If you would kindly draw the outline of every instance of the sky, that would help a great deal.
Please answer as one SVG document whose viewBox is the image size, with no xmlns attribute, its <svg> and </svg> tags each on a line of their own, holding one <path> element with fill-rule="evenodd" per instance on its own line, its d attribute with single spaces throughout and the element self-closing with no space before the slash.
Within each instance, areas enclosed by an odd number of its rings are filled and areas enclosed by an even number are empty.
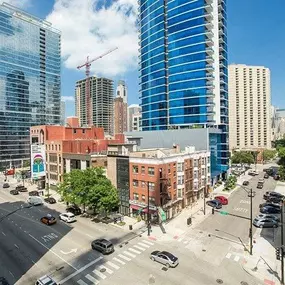
<svg viewBox="0 0 285 285">
<path fill-rule="evenodd" d="M 45 19 L 62 32 L 62 97 L 66 103 L 66 116 L 74 116 L 74 96 L 75 82 L 85 76 L 84 70 L 78 70 L 77 66 L 82 64 L 86 61 L 86 57 L 94 58 L 117 46 L 119 48 L 115 51 L 93 63 L 91 69 L 91 75 L 104 76 L 112 79 L 116 82 L 121 79 L 126 81 L 128 88 L 128 104 L 139 103 L 138 60 L 138 32 L 135 24 L 138 9 L 136 0 L 10 0 L 6 1 L 40 18 Z M 284 19 L 285 1 L 281 0 L 270 1 L 266 0 L 227 0 L 228 28 L 228 51 L 229 63 L 266 66 L 271 70 L 271 87 L 272 105 L 285 108 L 285 58 L 284 54 L 285 40 L 285 23 Z"/>
</svg>

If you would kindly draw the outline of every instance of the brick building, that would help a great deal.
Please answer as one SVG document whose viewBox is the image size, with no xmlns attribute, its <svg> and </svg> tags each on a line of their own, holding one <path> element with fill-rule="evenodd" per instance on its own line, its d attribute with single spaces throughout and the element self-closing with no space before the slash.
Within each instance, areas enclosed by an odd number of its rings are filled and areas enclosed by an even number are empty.
<svg viewBox="0 0 285 285">
<path fill-rule="evenodd" d="M 132 215 L 141 215 L 144 217 L 147 212 L 148 196 L 148 186 L 149 190 L 150 212 L 153 217 L 165 213 L 167 219 L 172 218 L 184 208 L 194 202 L 208 193 L 211 181 L 210 174 L 210 152 L 204 151 L 195 151 L 195 147 L 187 147 L 182 153 L 177 145 L 172 149 L 148 149 L 130 153 L 130 164 L 129 168 L 130 182 L 130 206 Z"/>
<path fill-rule="evenodd" d="M 111 138 L 106 138 L 104 134 L 104 129 L 92 126 L 93 127 L 79 127 L 79 122 L 77 117 L 67 118 L 67 126 L 49 126 L 47 125 L 31 127 L 30 132 L 30 138 L 31 144 L 44 144 L 46 153 L 46 182 L 50 185 L 56 185 L 57 183 L 62 181 L 62 177 L 65 172 L 69 172 L 73 169 L 85 169 L 91 166 L 99 166 L 106 165 L 106 158 L 102 157 L 102 154 L 107 154 L 107 148 L 109 143 L 120 143 L 124 142 L 124 134 L 118 134 Z"/>
</svg>

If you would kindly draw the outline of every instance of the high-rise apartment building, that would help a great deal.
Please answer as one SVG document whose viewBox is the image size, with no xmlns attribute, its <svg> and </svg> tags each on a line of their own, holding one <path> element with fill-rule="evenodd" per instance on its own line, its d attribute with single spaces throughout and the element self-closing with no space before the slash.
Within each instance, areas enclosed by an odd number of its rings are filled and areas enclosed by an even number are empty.
<svg viewBox="0 0 285 285">
<path fill-rule="evenodd" d="M 65 101 L 61 101 L 60 105 L 61 107 L 61 111 L 60 116 L 61 114 L 60 124 L 64 126 L 65 124 L 65 118 L 66 114 L 65 116 L 66 111 L 65 113 L 66 108 Z"/>
<path fill-rule="evenodd" d="M 113 134 L 114 127 L 113 126 L 113 102 L 114 84 L 113 80 L 105 78 L 98 78 L 94 76 L 89 78 L 91 103 L 90 108 L 91 120 L 94 126 L 104 128 L 104 131 L 109 134 Z M 79 119 L 81 126 L 88 126 L 87 118 L 86 93 L 86 79 L 76 81 L 75 94 L 75 105 L 76 115 Z"/>
<path fill-rule="evenodd" d="M 0 7 L 0 82 L 0 168 L 4 168 L 11 164 L 18 166 L 22 164 L 24 160 L 30 160 L 30 146 L 29 131 L 31 126 L 45 124 L 45 125 L 60 124 L 60 118 L 61 52 L 61 35 L 59 31 L 52 27 L 51 23 L 40 19 L 4 2 Z"/>
<path fill-rule="evenodd" d="M 128 131 L 130 132 L 137 131 L 141 131 L 141 108 L 140 106 L 136 104 L 133 104 L 128 107 Z"/>
<path fill-rule="evenodd" d="M 140 76 L 142 119 L 142 131 L 162 130 L 197 127 L 202 128 L 213 127 L 221 130 L 210 144 L 217 145 L 217 163 L 222 171 L 228 170 L 228 99 L 227 56 L 227 23 L 226 0 L 201 0 L 191 1 L 187 0 L 171 1 L 157 0 L 159 1 L 140 0 L 139 14 L 140 30 Z"/>
<path fill-rule="evenodd" d="M 128 106 L 127 105 L 127 89 L 124 81 L 119 81 L 118 84 L 116 91 L 116 97 L 114 100 L 114 134 L 123 133 L 127 131 L 128 120 L 127 115 L 127 110 Z"/>
<path fill-rule="evenodd" d="M 270 82 L 270 71 L 268 68 L 261 66 L 249 66 L 241 64 L 231 64 L 229 67 L 229 134 L 230 150 L 237 148 L 239 149 L 262 148 L 271 148 L 271 105 Z"/>
</svg>

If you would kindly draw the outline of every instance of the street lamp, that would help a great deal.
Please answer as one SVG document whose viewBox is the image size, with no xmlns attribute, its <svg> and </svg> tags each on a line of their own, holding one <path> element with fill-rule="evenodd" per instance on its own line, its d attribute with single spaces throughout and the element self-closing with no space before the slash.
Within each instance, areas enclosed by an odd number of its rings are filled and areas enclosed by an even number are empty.
<svg viewBox="0 0 285 285">
<path fill-rule="evenodd" d="M 255 195 L 255 192 L 251 190 L 253 189 L 251 188 L 249 189 L 245 187 L 242 185 L 237 184 L 237 186 L 241 187 L 248 195 L 249 198 L 250 196 L 250 226 L 249 230 L 250 246 L 250 255 L 252 255 L 253 241 L 252 229 L 253 219 L 253 206 L 252 199 Z"/>
</svg>

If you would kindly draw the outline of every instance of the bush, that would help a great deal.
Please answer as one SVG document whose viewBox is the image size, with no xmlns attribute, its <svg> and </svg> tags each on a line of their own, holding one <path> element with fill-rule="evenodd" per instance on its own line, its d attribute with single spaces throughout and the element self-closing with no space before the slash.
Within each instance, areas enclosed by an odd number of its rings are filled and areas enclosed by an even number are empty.
<svg viewBox="0 0 285 285">
<path fill-rule="evenodd" d="M 117 225 L 122 226 L 124 226 L 126 223 L 122 221 L 120 222 L 118 222 Z"/>
<path fill-rule="evenodd" d="M 142 220 L 141 217 L 142 216 L 137 216 L 137 222 L 140 222 Z"/>
</svg>

